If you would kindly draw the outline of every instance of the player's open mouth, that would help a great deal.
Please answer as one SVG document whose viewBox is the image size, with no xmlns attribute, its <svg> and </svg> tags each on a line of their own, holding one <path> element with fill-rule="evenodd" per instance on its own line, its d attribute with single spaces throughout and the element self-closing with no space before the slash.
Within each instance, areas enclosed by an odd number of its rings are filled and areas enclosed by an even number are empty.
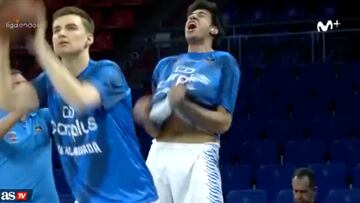
<svg viewBox="0 0 360 203">
<path fill-rule="evenodd" d="M 188 22 L 187 29 L 187 30 L 191 32 L 192 31 L 194 31 L 197 27 L 196 23 L 194 22 L 190 22 L 189 24 Z"/>
</svg>

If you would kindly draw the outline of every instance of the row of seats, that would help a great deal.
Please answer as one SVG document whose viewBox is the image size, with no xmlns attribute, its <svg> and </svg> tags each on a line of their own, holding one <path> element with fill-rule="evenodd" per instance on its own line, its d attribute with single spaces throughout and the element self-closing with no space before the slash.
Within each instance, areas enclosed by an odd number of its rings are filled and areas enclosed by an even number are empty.
<svg viewBox="0 0 360 203">
<path fill-rule="evenodd" d="M 239 190 L 231 191 L 227 196 L 225 202 L 228 203 L 289 203 L 294 202 L 292 190 L 282 190 L 278 193 L 276 197 L 272 199 L 268 197 L 266 191 L 257 189 L 258 190 Z M 360 203 L 360 189 L 331 189 L 326 195 L 323 201 L 318 202 L 320 203 Z"/>
<path fill-rule="evenodd" d="M 304 140 L 288 141 L 282 150 L 280 143 L 272 140 L 260 140 L 246 141 L 242 143 L 239 143 L 234 140 L 228 140 L 222 141 L 222 148 L 220 149 L 221 163 L 230 163 L 237 162 L 241 164 L 247 164 L 255 168 L 263 164 L 269 164 L 288 163 L 295 164 L 299 166 L 304 166 L 310 163 L 326 162 L 327 161 L 344 163 L 348 168 L 352 168 L 355 164 L 360 162 L 360 156 L 355 156 L 360 154 L 360 139 L 337 140 L 333 141 L 330 145 L 326 145 L 326 142 L 319 140 Z"/>
<path fill-rule="evenodd" d="M 319 139 L 324 142 L 331 142 L 336 139 L 359 138 L 360 136 L 360 128 L 358 124 L 359 120 L 354 117 L 342 117 L 338 118 L 326 117 L 322 117 L 303 119 L 279 119 L 273 118 L 264 114 L 262 116 L 254 116 L 249 118 L 245 115 L 234 114 L 234 116 L 230 130 L 221 137 L 223 139 L 223 143 L 230 141 L 229 143 L 240 143 L 249 140 L 257 140 L 268 139 L 278 141 L 285 144 L 288 140 L 311 139 Z M 239 109 L 235 111 L 242 111 Z"/>
<path fill-rule="evenodd" d="M 318 68 L 313 67 L 299 68 L 283 67 L 279 68 L 265 67 L 261 69 L 257 68 L 250 68 L 242 65 L 241 87 L 240 91 L 257 93 L 259 91 L 266 92 L 277 91 L 280 93 L 292 94 L 290 93 L 301 95 L 309 94 L 313 91 L 321 96 L 332 95 L 352 95 L 359 91 L 360 78 L 356 77 L 357 73 L 360 73 L 360 65 L 354 65 L 349 67 L 336 70 L 334 70 L 330 67 Z"/>
<path fill-rule="evenodd" d="M 350 117 L 354 119 L 360 117 L 360 97 L 354 97 L 351 99 L 342 98 L 337 100 L 318 99 L 300 99 L 296 100 L 288 98 L 267 98 L 262 95 L 257 98 L 239 98 L 239 101 L 236 106 L 237 112 L 233 115 L 243 119 L 249 119 L 284 120 L 292 119 L 295 120 L 323 120 L 325 121 L 333 119 L 340 119 Z"/>
<path fill-rule="evenodd" d="M 226 195 L 232 190 L 244 190 L 256 188 L 257 189 L 262 189 L 267 191 L 267 196 L 272 199 L 283 189 L 291 189 L 291 180 L 293 173 L 297 166 L 290 164 L 285 164 L 281 165 L 275 164 L 261 165 L 256 171 L 254 175 L 252 168 L 248 165 L 228 165 L 221 167 L 222 180 L 224 196 Z M 353 188 L 360 189 L 360 162 L 351 170 L 351 174 L 347 174 L 346 165 L 339 163 L 332 163 L 324 164 L 326 163 L 311 164 L 307 166 L 314 171 L 315 175 L 316 183 L 318 187 L 317 194 L 317 198 L 320 202 L 331 189 L 346 189 Z"/>
<path fill-rule="evenodd" d="M 259 84 L 249 83 L 245 84 L 244 80 L 241 84 L 239 94 L 244 100 L 255 100 L 266 101 L 271 100 L 280 99 L 284 102 L 290 101 L 294 102 L 297 101 L 298 103 L 303 100 L 312 100 L 310 99 L 324 100 L 324 102 L 328 102 L 334 100 L 354 100 L 359 98 L 360 87 L 360 83 L 347 81 L 344 83 L 327 83 L 323 80 L 324 84 L 319 85 L 314 85 L 310 83 L 304 82 L 282 82 L 278 81 L 273 83 L 269 82 L 258 85 Z M 275 81 L 276 78 L 272 79 Z"/>
<path fill-rule="evenodd" d="M 275 5 L 269 4 L 269 2 L 263 1 L 249 2 L 227 1 L 219 1 L 217 3 L 223 15 L 225 22 L 230 25 L 235 24 L 249 24 L 269 22 L 276 22 L 309 20 L 311 19 L 315 20 L 330 19 L 338 14 L 344 12 L 334 2 L 330 2 L 315 4 L 313 2 L 309 3 L 304 2 L 298 3 L 292 1 L 290 2 L 280 2 Z M 164 26 L 173 26 L 175 25 L 180 26 L 181 22 L 174 13 L 164 22 Z M 183 4 L 189 5 L 186 0 Z M 179 6 L 184 10 L 184 6 Z M 348 15 L 349 13 L 348 9 L 346 14 Z M 306 6 L 307 4 L 311 5 Z"/>
<path fill-rule="evenodd" d="M 232 1 L 226 1 L 227 3 L 224 2 L 224 17 L 228 19 L 228 23 L 237 24 L 246 22 L 249 23 L 255 23 L 280 21 L 291 20 L 300 20 L 313 19 L 316 15 L 316 20 L 321 20 L 320 17 L 327 19 L 334 17 L 337 13 L 341 12 L 340 8 L 336 7 L 334 3 L 328 2 L 323 4 L 311 5 L 314 9 L 307 9 L 303 6 L 307 4 L 304 2 L 299 3 L 293 2 L 284 2 L 280 3 L 275 6 L 272 5 L 267 2 L 259 2 L 255 5 L 253 4 L 247 5 L 247 3 L 236 2 Z M 234 6 L 234 4 L 237 5 L 239 6 Z"/>
<path fill-rule="evenodd" d="M 337 84 L 346 84 L 347 80 L 351 80 L 347 82 L 360 82 L 359 78 L 353 75 L 360 72 L 359 68 L 360 64 L 352 64 L 340 65 L 333 67 L 331 65 L 323 64 L 316 64 L 312 65 L 308 64 L 306 65 L 299 65 L 295 66 L 289 65 L 271 65 L 260 67 L 245 66 L 241 66 L 242 74 L 242 79 L 249 83 L 255 82 L 255 83 L 260 85 L 264 83 L 275 82 L 276 85 L 281 82 L 282 83 L 294 83 L 298 81 L 298 83 L 303 84 L 300 82 L 306 82 L 312 85 L 320 85 L 320 83 L 325 82 L 328 84 L 336 83 Z M 275 80 L 280 80 L 279 82 Z M 335 82 L 340 81 L 337 83 Z"/>
</svg>

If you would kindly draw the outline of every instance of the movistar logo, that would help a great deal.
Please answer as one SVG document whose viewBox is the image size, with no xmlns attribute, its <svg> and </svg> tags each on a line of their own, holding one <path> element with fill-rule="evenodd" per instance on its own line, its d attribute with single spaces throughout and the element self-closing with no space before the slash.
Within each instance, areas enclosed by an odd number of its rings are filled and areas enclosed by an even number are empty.
<svg viewBox="0 0 360 203">
<path fill-rule="evenodd" d="M 334 22 L 331 21 L 333 20 L 329 20 L 326 23 L 325 25 L 322 21 L 319 21 L 317 24 L 317 31 L 320 32 L 325 32 L 329 30 L 333 30 L 335 25 L 336 29 L 341 23 L 337 20 Z"/>
</svg>

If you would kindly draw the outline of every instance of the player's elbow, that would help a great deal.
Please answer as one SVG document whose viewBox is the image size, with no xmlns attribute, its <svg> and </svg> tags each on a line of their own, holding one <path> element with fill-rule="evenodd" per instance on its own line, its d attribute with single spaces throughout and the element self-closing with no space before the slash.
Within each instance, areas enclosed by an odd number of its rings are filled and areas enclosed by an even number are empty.
<svg viewBox="0 0 360 203">
<path fill-rule="evenodd" d="M 218 133 L 223 134 L 229 130 L 231 125 L 232 120 L 231 116 L 227 115 L 223 117 L 219 123 Z"/>
<path fill-rule="evenodd" d="M 64 98 L 67 102 L 69 104 L 73 107 L 77 109 L 78 111 L 82 111 L 88 109 L 95 108 L 101 105 L 101 99 L 100 94 L 98 91 L 95 87 L 88 83 L 83 83 L 81 87 L 82 87 L 71 93 L 65 94 L 64 93 Z"/>
<path fill-rule="evenodd" d="M 148 132 L 147 132 L 150 136 L 151 138 L 155 139 L 159 137 L 159 133 L 155 132 L 150 132 L 152 133 Z"/>
<path fill-rule="evenodd" d="M 100 96 L 97 92 L 93 92 L 90 91 L 86 92 L 82 92 L 78 94 L 73 97 L 69 98 L 69 104 L 75 108 L 79 111 L 83 111 L 87 109 L 92 109 L 97 107 L 100 106 L 101 102 L 101 100 Z"/>
<path fill-rule="evenodd" d="M 98 105 L 98 103 L 96 102 L 94 102 L 85 98 L 80 98 L 82 99 L 78 99 L 71 102 L 69 102 L 71 106 L 75 108 L 77 111 L 82 112 L 86 110 L 87 109 L 92 109 L 97 107 Z"/>
</svg>

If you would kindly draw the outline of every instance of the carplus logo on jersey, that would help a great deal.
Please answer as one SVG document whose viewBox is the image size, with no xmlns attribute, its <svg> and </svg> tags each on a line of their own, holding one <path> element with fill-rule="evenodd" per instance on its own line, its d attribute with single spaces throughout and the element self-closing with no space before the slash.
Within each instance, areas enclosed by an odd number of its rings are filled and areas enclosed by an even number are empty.
<svg viewBox="0 0 360 203">
<path fill-rule="evenodd" d="M 53 120 L 51 121 L 52 127 L 52 134 L 56 134 L 56 133 L 61 136 L 69 136 L 73 137 L 82 136 L 92 131 L 96 131 L 98 128 L 95 118 L 91 116 L 86 119 L 81 119 L 80 121 L 77 117 L 75 120 L 76 111 L 70 106 L 63 106 L 62 113 L 62 117 L 66 123 L 61 122 L 57 122 L 57 123 Z"/>
<path fill-rule="evenodd" d="M 14 190 L 10 189 L 0 189 L 0 202 L 25 202 L 31 200 L 32 192 L 32 190 L 26 189 L 23 190 L 19 189 Z"/>
<path fill-rule="evenodd" d="M 210 81 L 210 80 L 207 76 L 203 74 L 197 73 L 195 68 L 192 68 L 187 66 L 181 65 L 179 65 L 175 67 L 174 73 L 171 74 L 166 80 L 160 81 L 158 85 L 157 84 L 157 88 L 163 88 L 169 83 L 173 81 L 175 81 L 175 86 L 179 84 L 183 84 L 190 83 L 198 82 L 203 84 L 205 85 L 209 85 Z M 168 87 L 167 92 L 169 89 Z M 163 89 L 162 92 L 164 91 Z"/>
</svg>

